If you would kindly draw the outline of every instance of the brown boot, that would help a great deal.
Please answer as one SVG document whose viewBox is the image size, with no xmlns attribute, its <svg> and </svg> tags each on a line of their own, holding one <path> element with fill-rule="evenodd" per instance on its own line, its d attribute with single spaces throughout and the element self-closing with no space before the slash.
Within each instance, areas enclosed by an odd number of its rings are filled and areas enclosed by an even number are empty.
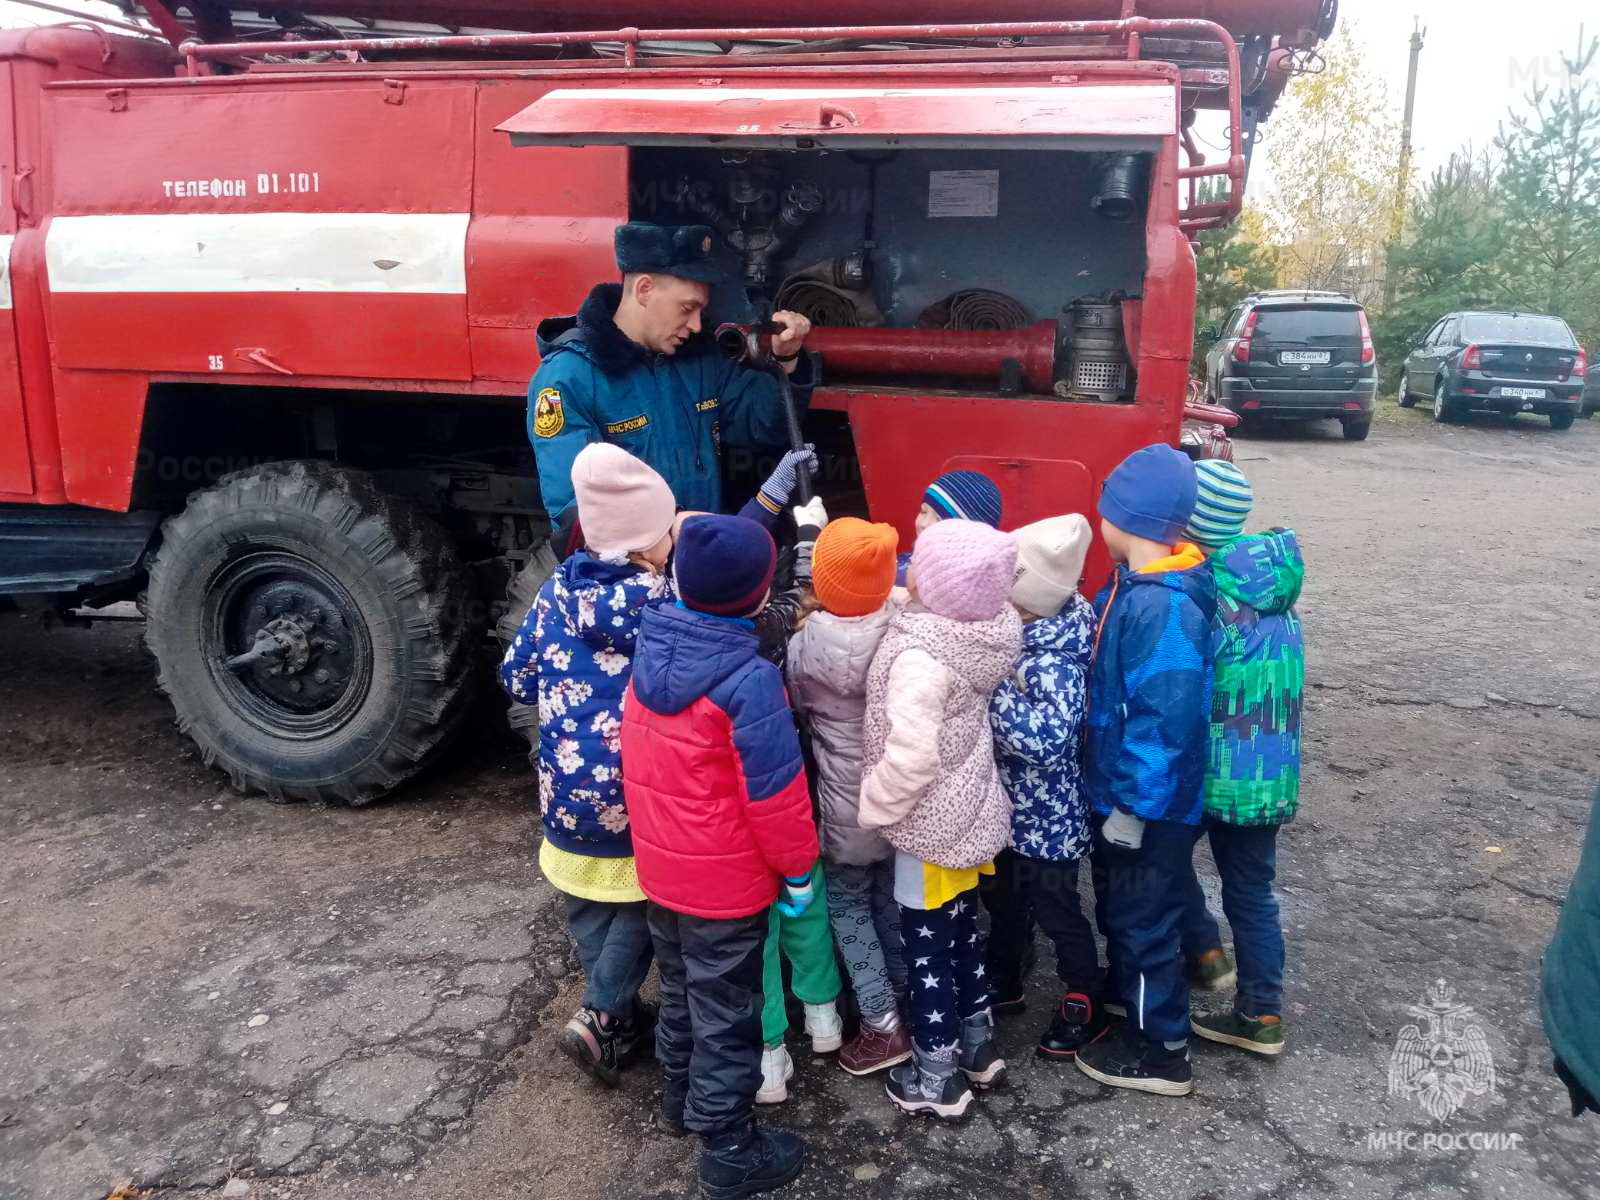
<svg viewBox="0 0 1600 1200">
<path fill-rule="evenodd" d="M 843 1046 L 838 1055 L 838 1060 L 842 1068 L 852 1075 L 865 1076 L 906 1061 L 912 1057 L 912 1048 L 909 1036 L 902 1023 L 889 1031 L 877 1030 L 863 1020 L 857 1036 Z"/>
</svg>

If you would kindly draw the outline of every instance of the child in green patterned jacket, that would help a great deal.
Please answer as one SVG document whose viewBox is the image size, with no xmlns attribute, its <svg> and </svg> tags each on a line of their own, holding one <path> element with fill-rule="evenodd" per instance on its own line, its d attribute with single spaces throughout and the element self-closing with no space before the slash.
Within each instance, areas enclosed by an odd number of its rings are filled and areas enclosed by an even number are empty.
<svg viewBox="0 0 1600 1200">
<path fill-rule="evenodd" d="M 1222 907 L 1234 934 L 1238 987 L 1231 1013 L 1193 1016 L 1191 1026 L 1197 1036 L 1266 1055 L 1280 1055 L 1284 1046 L 1282 1003 L 1285 947 L 1274 888 L 1277 831 L 1297 813 L 1300 776 L 1304 641 L 1296 608 L 1305 568 L 1295 533 L 1281 528 L 1246 536 L 1243 529 L 1254 502 L 1248 479 L 1231 463 L 1208 460 L 1197 463 L 1198 501 L 1187 533 L 1207 552 L 1219 594 L 1211 646 L 1215 670 L 1208 766 L 1204 785 L 1205 827 L 1220 876 Z M 1183 926 L 1184 952 L 1197 983 L 1220 990 L 1233 981 L 1217 923 L 1207 910 L 1198 879 L 1193 879 Z"/>
</svg>

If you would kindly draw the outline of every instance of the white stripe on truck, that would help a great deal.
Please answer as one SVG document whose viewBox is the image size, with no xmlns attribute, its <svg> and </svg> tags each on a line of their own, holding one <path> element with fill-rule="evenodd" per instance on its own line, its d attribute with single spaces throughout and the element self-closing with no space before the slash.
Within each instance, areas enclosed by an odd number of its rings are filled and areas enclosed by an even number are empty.
<svg viewBox="0 0 1600 1200">
<path fill-rule="evenodd" d="M 10 271 L 10 260 L 14 235 L 0 235 L 0 311 L 13 309 L 13 298 Z"/>
<path fill-rule="evenodd" d="M 465 294 L 465 246 L 470 214 L 315 213 L 191 214 L 59 216 L 51 220 L 45 245 L 51 291 L 62 293 L 280 293 L 313 292 Z"/>
</svg>

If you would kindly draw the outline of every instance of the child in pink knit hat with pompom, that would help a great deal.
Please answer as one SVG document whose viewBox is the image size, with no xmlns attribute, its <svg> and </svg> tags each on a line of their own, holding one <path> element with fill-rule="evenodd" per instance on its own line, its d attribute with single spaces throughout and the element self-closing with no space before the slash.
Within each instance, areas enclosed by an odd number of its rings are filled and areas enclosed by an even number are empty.
<svg viewBox="0 0 1600 1200">
<path fill-rule="evenodd" d="M 917 538 L 907 579 L 912 602 L 893 619 L 875 657 L 868 678 L 860 822 L 880 829 L 895 849 L 895 887 L 910 978 L 914 1060 L 892 1070 L 886 1090 L 899 1109 L 950 1119 L 962 1117 L 972 1100 L 972 1088 L 997 1084 L 1006 1068 L 997 1046 L 984 971 L 985 943 L 977 921 L 979 875 L 993 872 L 993 859 L 1011 840 L 1011 806 L 998 777 L 987 713 L 992 692 L 1014 670 L 1022 645 L 1022 622 L 1009 600 L 1015 577 L 1018 547 L 1013 536 L 976 522 L 954 519 L 931 524 Z"/>
</svg>

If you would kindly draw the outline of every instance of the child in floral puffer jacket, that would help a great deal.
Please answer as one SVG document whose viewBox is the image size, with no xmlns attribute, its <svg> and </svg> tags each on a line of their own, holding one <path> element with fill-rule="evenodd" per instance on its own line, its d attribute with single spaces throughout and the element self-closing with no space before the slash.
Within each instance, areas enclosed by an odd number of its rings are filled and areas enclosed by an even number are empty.
<svg viewBox="0 0 1600 1200">
<path fill-rule="evenodd" d="M 631 672 L 634 646 L 645 607 L 672 594 L 664 569 L 670 550 L 676 502 L 668 485 L 653 469 L 615 445 L 597 443 L 583 448 L 573 463 L 572 478 L 587 548 L 570 556 L 544 585 L 501 666 L 502 683 L 515 702 L 538 705 L 540 720 L 538 764 L 540 808 L 544 829 L 539 858 L 542 874 L 565 895 L 569 927 L 587 976 L 583 1003 L 558 1037 L 560 1048 L 600 1082 L 615 1086 L 621 1067 L 649 1043 L 654 1015 L 641 1007 L 636 994 L 653 960 L 644 892 L 639 887 L 621 769 L 621 709 Z"/>
<path fill-rule="evenodd" d="M 1081 1048 L 1103 1037 L 1108 1027 L 1100 1008 L 1101 976 L 1094 933 L 1079 900 L 1079 862 L 1090 852 L 1091 836 L 1087 806 L 1082 794 L 1079 753 L 1087 707 L 1086 681 L 1094 630 L 1094 611 L 1078 589 L 1092 534 L 1085 516 L 1070 513 L 1018 529 L 1019 567 L 1011 598 L 1024 623 L 1023 654 L 1014 674 L 997 689 L 990 712 L 1001 776 L 1013 805 L 1013 848 L 1000 853 L 994 876 L 983 881 L 982 898 L 992 917 L 987 968 L 997 1013 L 1019 1012 L 1036 920 L 1054 944 L 1062 996 L 1035 1052 L 1046 1061 L 1071 1061 Z"/>
<path fill-rule="evenodd" d="M 993 691 L 1014 669 L 1022 644 L 1021 619 L 1009 603 L 1018 552 L 1014 537 L 975 522 L 946 519 L 924 530 L 915 544 L 908 583 L 912 604 L 895 616 L 875 657 L 868 678 L 860 821 L 864 827 L 880 828 L 895 850 L 895 885 L 911 978 L 913 1061 L 890 1071 L 888 1096 L 902 1111 L 959 1119 L 972 1102 L 971 1085 L 992 1086 L 1006 1067 L 998 1051 L 984 972 L 985 942 L 976 920 L 979 875 L 992 872 L 994 859 L 1011 841 L 1011 807 L 998 777 L 987 713 Z"/>
</svg>

